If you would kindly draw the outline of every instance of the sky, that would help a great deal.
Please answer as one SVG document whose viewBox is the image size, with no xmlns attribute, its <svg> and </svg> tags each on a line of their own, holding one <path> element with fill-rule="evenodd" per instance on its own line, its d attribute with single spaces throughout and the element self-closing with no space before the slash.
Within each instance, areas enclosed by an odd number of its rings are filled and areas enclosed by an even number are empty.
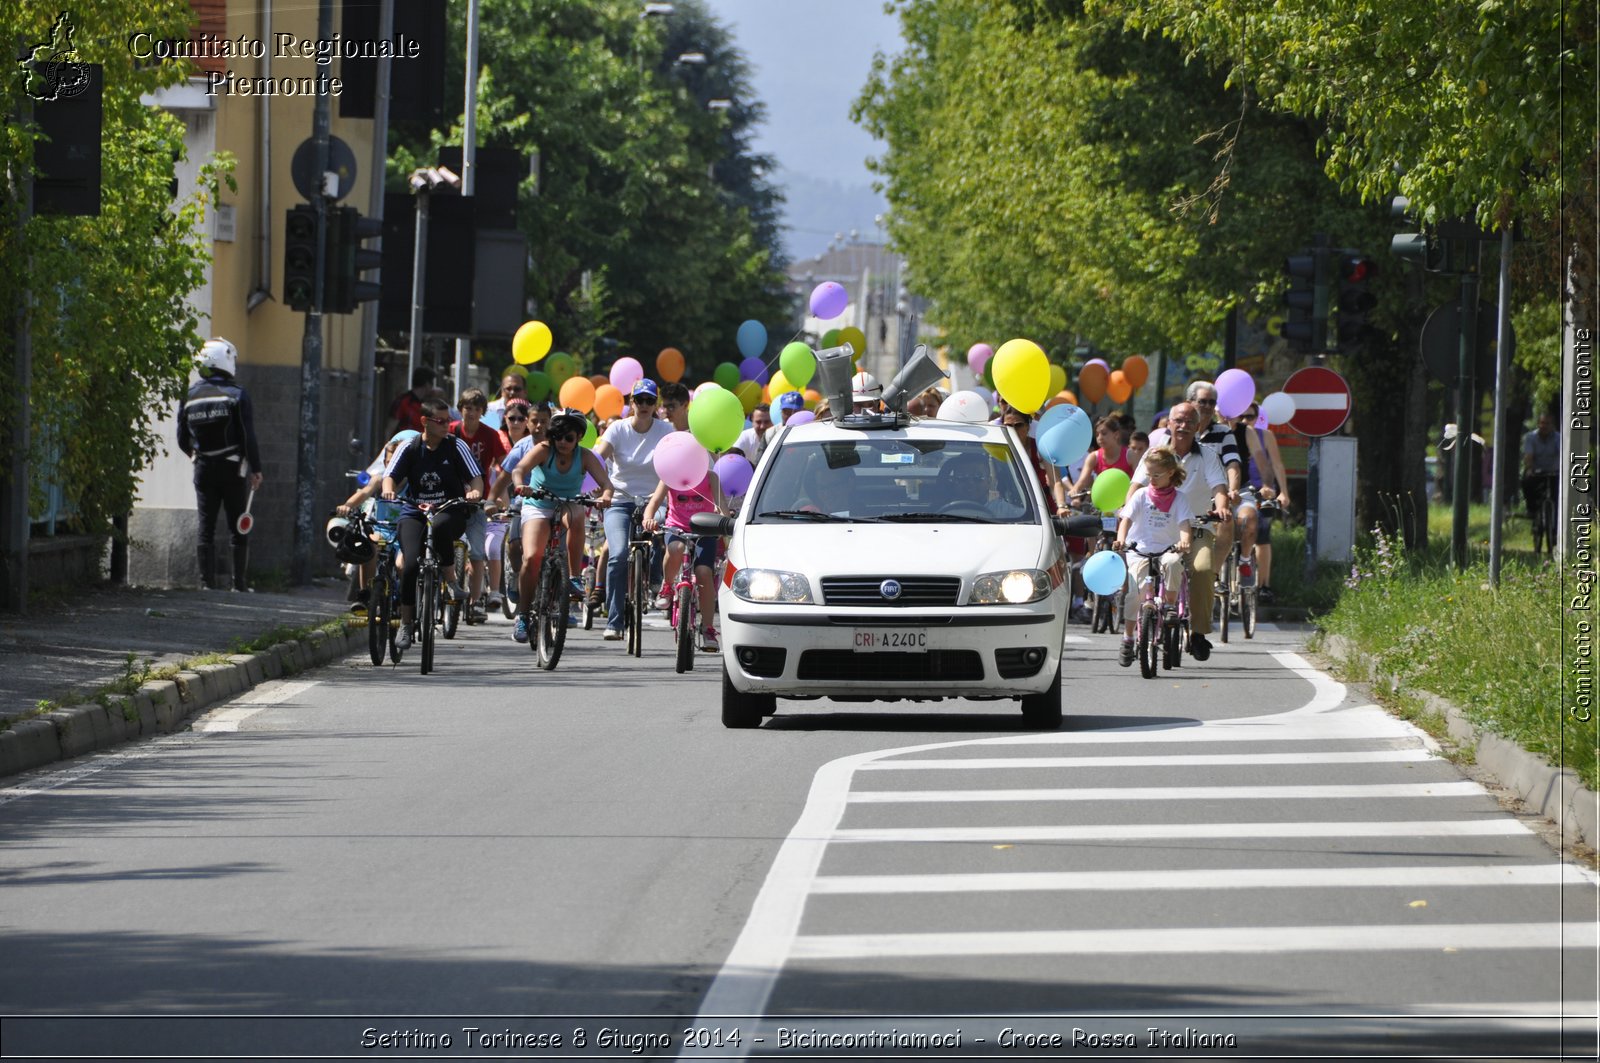
<svg viewBox="0 0 1600 1063">
<path fill-rule="evenodd" d="M 807 257 L 823 251 L 835 231 L 859 230 L 862 239 L 875 239 L 873 216 L 885 208 L 882 198 L 870 191 L 874 176 L 866 169 L 865 158 L 882 154 L 883 147 L 850 119 L 849 110 L 864 84 L 876 50 L 892 55 L 901 50 L 898 18 L 884 13 L 881 0 L 704 0 L 714 16 L 730 30 L 735 44 L 749 61 L 755 93 L 767 107 L 767 116 L 753 143 L 754 150 L 774 156 L 781 168 L 775 179 L 788 191 L 789 251 L 792 257 Z"/>
</svg>

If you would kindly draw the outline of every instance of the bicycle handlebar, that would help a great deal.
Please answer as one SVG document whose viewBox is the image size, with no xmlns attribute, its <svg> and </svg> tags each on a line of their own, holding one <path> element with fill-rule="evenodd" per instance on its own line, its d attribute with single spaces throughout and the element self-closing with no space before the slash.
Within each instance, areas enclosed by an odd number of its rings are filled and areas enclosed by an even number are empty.
<svg viewBox="0 0 1600 1063">
<path fill-rule="evenodd" d="M 525 486 L 519 490 L 526 492 L 521 496 L 526 499 L 549 501 L 565 504 L 578 504 L 587 507 L 598 505 L 598 496 L 590 494 L 580 494 L 576 496 L 563 496 L 557 495 L 542 487 L 530 490 Z"/>
</svg>

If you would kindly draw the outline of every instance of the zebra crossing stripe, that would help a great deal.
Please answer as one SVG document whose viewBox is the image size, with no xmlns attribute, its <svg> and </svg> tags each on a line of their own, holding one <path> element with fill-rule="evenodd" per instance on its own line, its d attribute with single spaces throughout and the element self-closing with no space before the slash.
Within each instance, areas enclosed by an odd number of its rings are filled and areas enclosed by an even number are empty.
<svg viewBox="0 0 1600 1063">
<path fill-rule="evenodd" d="M 861 828 L 837 830 L 831 840 L 843 843 L 1009 842 L 1179 839 L 1421 837 L 1476 837 L 1532 834 L 1521 822 L 1496 811 L 1493 819 L 1373 822 L 1313 822 L 1109 824 L 1103 825 L 942 827 L 923 828 Z"/>
<path fill-rule="evenodd" d="M 1243 766 L 1424 762 L 1437 759 L 1430 751 L 1419 748 L 1349 752 L 1190 754 L 1077 757 L 1039 757 L 890 760 L 861 764 L 860 771 L 931 770 L 959 770 L 1043 768 L 1082 769 L 1104 767 Z"/>
<path fill-rule="evenodd" d="M 1476 782 L 1468 781 L 1428 783 L 1311 785 L 1299 786 L 1200 786 L 974 790 L 852 791 L 847 798 L 853 804 L 1076 801 L 1223 800 L 1276 800 L 1315 799 L 1324 800 L 1488 796 Z"/>
</svg>

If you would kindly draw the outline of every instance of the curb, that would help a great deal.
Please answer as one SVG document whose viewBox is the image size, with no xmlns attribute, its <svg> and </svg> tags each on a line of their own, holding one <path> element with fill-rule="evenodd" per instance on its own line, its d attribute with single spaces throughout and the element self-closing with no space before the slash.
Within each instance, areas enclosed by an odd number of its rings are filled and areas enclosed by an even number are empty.
<svg viewBox="0 0 1600 1063">
<path fill-rule="evenodd" d="M 100 701 L 72 705 L 23 719 L 0 715 L 0 778 L 145 737 L 183 730 L 189 718 L 217 703 L 235 697 L 268 680 L 302 672 L 366 649 L 366 626 L 358 626 L 347 624 L 341 633 L 331 635 L 319 629 L 298 640 L 279 643 L 257 653 L 233 655 L 228 662 L 206 665 L 178 673 L 173 679 L 147 682 L 132 694 L 110 696 Z"/>
<path fill-rule="evenodd" d="M 1586 788 L 1574 773 L 1557 767 L 1512 742 L 1472 723 L 1458 706 L 1428 691 L 1407 691 L 1446 720 L 1449 735 L 1458 745 L 1475 747 L 1475 762 L 1533 810 L 1560 826 L 1564 844 L 1581 842 L 1593 848 L 1600 839 L 1600 797 Z M 1321 648 L 1324 654 L 1352 669 L 1366 681 L 1398 693 L 1403 688 L 1394 677 L 1378 672 L 1370 658 L 1344 636 L 1323 633 Z"/>
</svg>

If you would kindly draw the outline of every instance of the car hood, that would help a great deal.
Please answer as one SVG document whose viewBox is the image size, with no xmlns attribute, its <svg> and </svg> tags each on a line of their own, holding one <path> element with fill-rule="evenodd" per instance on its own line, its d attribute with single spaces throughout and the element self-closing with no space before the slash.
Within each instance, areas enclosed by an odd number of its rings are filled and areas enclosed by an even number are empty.
<svg viewBox="0 0 1600 1063">
<path fill-rule="evenodd" d="M 1053 562 L 1053 537 L 1033 524 L 979 525 L 957 524 L 857 524 L 761 523 L 742 527 L 732 561 L 738 568 L 767 568 L 799 572 L 814 578 L 836 575 L 954 575 L 966 577 L 989 571 L 1013 568 L 1046 568 Z"/>
</svg>

